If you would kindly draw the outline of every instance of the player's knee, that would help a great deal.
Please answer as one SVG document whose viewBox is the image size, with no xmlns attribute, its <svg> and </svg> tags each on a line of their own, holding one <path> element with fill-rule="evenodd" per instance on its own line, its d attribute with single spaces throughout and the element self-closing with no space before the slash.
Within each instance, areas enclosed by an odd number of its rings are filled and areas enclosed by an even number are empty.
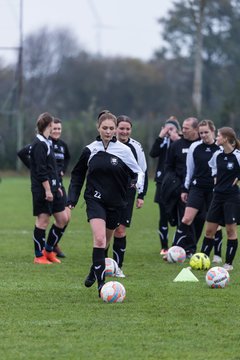
<svg viewBox="0 0 240 360">
<path fill-rule="evenodd" d="M 184 216 L 182 220 L 182 222 L 186 225 L 191 225 L 193 221 L 193 218 L 190 216 Z"/>
<path fill-rule="evenodd" d="M 214 239 L 215 235 L 215 231 L 208 229 L 206 229 L 206 237 L 212 239 Z"/>
<path fill-rule="evenodd" d="M 58 219 L 55 218 L 56 226 L 61 229 L 62 228 L 63 228 L 67 225 L 69 220 L 68 219 L 67 213 L 63 212 L 61 217 L 56 218 Z"/>
<path fill-rule="evenodd" d="M 120 238 L 124 237 L 126 235 L 126 231 L 124 226 L 123 228 L 121 225 L 115 230 L 114 235 L 115 237 Z"/>
<path fill-rule="evenodd" d="M 38 219 L 40 218 L 37 219 L 35 224 L 37 228 L 44 229 L 46 230 L 49 224 L 49 220 L 47 219 Z"/>
<path fill-rule="evenodd" d="M 226 229 L 227 237 L 229 239 L 237 239 L 237 232 L 235 230 L 231 229 Z"/>
</svg>

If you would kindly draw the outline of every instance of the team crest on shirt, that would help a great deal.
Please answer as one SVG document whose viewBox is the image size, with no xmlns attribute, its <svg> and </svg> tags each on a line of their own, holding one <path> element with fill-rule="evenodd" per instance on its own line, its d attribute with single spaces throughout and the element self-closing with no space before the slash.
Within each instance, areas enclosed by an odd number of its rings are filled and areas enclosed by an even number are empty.
<svg viewBox="0 0 240 360">
<path fill-rule="evenodd" d="M 114 157 L 111 157 L 110 161 L 112 165 L 116 166 L 118 163 L 118 159 Z"/>
<path fill-rule="evenodd" d="M 234 163 L 232 162 L 228 162 L 227 164 L 227 168 L 228 170 L 232 170 L 234 167 Z"/>
</svg>

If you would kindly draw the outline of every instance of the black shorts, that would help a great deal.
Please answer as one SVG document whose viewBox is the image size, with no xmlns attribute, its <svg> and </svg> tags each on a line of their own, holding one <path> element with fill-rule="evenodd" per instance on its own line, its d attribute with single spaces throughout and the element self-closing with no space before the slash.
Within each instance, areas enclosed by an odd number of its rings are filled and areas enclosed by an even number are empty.
<svg viewBox="0 0 240 360">
<path fill-rule="evenodd" d="M 37 216 L 41 214 L 47 214 L 51 215 L 55 213 L 62 212 L 65 208 L 65 204 L 64 197 L 58 192 L 53 193 L 54 198 L 52 202 L 46 200 L 45 197 L 45 192 L 32 192 L 33 213 L 34 216 Z"/>
<path fill-rule="evenodd" d="M 130 227 L 133 210 L 135 200 L 136 190 L 134 189 L 129 189 L 127 193 L 127 206 L 122 209 L 121 214 L 120 220 L 120 224 L 126 226 L 126 227 Z"/>
<path fill-rule="evenodd" d="M 209 222 L 216 223 L 221 225 L 239 223 L 240 199 L 240 194 L 236 194 L 230 195 L 226 194 L 224 195 L 215 193 L 214 192 L 213 197 L 207 216 L 206 220 Z"/>
<path fill-rule="evenodd" d="M 88 220 L 89 221 L 92 219 L 98 218 L 103 219 L 106 223 L 106 228 L 113 230 L 117 228 L 118 227 L 120 223 L 120 219 L 122 208 L 115 208 L 107 207 L 102 203 L 93 199 L 86 199 L 86 209 Z"/>
<path fill-rule="evenodd" d="M 208 191 L 205 189 L 198 188 L 194 187 L 191 187 L 189 192 L 186 206 L 189 207 L 199 210 L 203 210 L 207 211 L 211 203 L 213 195 L 213 191 Z"/>
</svg>

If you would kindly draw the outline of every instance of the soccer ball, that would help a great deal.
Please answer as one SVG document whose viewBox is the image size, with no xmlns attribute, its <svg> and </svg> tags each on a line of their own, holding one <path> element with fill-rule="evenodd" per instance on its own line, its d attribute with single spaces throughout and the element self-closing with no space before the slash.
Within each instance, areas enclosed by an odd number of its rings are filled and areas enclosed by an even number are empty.
<svg viewBox="0 0 240 360">
<path fill-rule="evenodd" d="M 206 281 L 207 285 L 211 288 L 223 288 L 229 284 L 230 278 L 228 271 L 222 267 L 221 267 L 215 266 L 217 267 L 214 267 L 209 270 L 208 271 L 206 275 Z"/>
<path fill-rule="evenodd" d="M 115 281 L 111 281 L 104 284 L 100 292 L 100 295 L 103 301 L 106 302 L 110 303 L 123 302 L 125 298 L 126 294 L 126 292 L 124 286 L 119 282 Z"/>
<path fill-rule="evenodd" d="M 112 277 L 114 277 L 115 276 L 118 269 L 118 265 L 116 261 L 111 258 L 105 258 L 105 276 Z"/>
<path fill-rule="evenodd" d="M 169 248 L 167 254 L 167 261 L 170 263 L 183 263 L 185 261 L 186 257 L 186 253 L 184 249 L 182 247 L 178 246 L 173 246 Z"/>
<path fill-rule="evenodd" d="M 189 264 L 193 270 L 208 270 L 210 267 L 210 260 L 208 256 L 206 254 L 202 253 L 195 253 L 191 258 Z"/>
</svg>

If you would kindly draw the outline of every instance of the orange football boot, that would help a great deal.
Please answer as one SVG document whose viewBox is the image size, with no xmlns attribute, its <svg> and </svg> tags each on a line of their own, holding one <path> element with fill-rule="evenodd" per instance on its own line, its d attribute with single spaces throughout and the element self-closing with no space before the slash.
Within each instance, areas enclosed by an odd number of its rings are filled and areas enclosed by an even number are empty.
<svg viewBox="0 0 240 360">
<path fill-rule="evenodd" d="M 47 259 L 46 256 L 42 255 L 44 256 L 36 257 L 34 259 L 34 264 L 52 264 L 52 262 Z"/>
<path fill-rule="evenodd" d="M 44 249 L 43 252 L 43 254 L 47 259 L 48 260 L 53 263 L 61 263 L 61 261 L 60 260 L 56 258 L 56 254 L 53 251 L 49 252 Z"/>
</svg>

